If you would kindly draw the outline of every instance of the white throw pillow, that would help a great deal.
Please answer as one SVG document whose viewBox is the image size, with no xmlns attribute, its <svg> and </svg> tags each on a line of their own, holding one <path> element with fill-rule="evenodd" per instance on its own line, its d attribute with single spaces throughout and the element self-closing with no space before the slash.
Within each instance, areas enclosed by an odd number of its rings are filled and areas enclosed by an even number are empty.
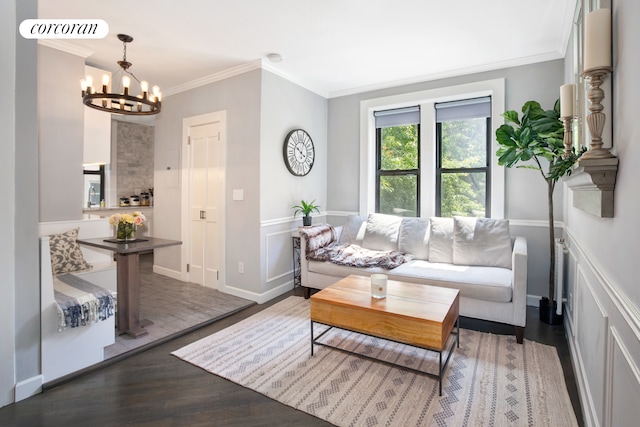
<svg viewBox="0 0 640 427">
<path fill-rule="evenodd" d="M 362 241 L 364 237 L 366 225 L 366 219 L 360 216 L 356 215 L 349 215 L 346 222 L 343 227 L 342 232 L 340 236 L 339 243 L 342 244 L 355 244 L 362 247 Z"/>
<path fill-rule="evenodd" d="M 399 230 L 402 218 L 397 216 L 375 213 L 369 215 L 366 226 L 362 247 L 373 250 L 385 251 L 398 250 L 398 240 Z"/>
<path fill-rule="evenodd" d="M 505 219 L 454 217 L 453 258 L 453 263 L 460 265 L 473 265 L 493 267 L 512 268 L 512 250 L 509 226 L 509 221 Z"/>
<path fill-rule="evenodd" d="M 429 262 L 452 263 L 453 261 L 453 218 L 439 217 L 431 217 L 429 220 L 430 226 L 429 243 L 428 241 L 429 251 Z"/>
<path fill-rule="evenodd" d="M 410 218 L 403 218 L 400 226 L 398 242 L 398 251 L 408 254 L 412 254 L 417 259 L 428 261 L 429 255 L 429 249 L 428 245 L 429 235 L 429 222 L 427 218 Z"/>
</svg>

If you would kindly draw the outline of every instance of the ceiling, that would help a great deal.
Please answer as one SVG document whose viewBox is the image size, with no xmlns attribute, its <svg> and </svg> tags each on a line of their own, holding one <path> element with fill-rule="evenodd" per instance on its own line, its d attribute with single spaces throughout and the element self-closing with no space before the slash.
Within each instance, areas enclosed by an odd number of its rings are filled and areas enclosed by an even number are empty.
<svg viewBox="0 0 640 427">
<path fill-rule="evenodd" d="M 439 1 L 417 0 L 185 0 L 38 0 L 38 18 L 79 19 L 104 19 L 109 25 L 108 37 L 97 40 L 63 40 L 57 45 L 86 55 L 86 63 L 115 73 L 118 68 L 116 61 L 122 59 L 122 44 L 115 35 L 122 32 L 135 38 L 127 48 L 127 60 L 133 63 L 131 71 L 139 78 L 160 86 L 165 96 L 212 77 L 230 75 L 235 71 L 261 66 L 327 98 L 380 88 L 556 59 L 564 57 L 571 31 L 576 0 L 455 0 Z M 284 60 L 278 63 L 267 60 L 268 53 L 279 53 Z"/>
</svg>

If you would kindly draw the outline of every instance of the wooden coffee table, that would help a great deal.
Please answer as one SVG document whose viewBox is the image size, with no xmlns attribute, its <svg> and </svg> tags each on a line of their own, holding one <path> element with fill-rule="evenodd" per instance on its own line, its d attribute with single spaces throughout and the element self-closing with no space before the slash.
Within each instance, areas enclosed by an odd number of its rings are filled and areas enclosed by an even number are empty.
<svg viewBox="0 0 640 427">
<path fill-rule="evenodd" d="M 442 393 L 442 377 L 455 345 L 459 346 L 459 290 L 388 280 L 387 297 L 382 299 L 371 298 L 370 278 L 366 276 L 351 275 L 310 296 L 311 338 L 311 354 L 314 354 L 314 345 L 321 345 L 392 365 L 399 366 L 403 369 L 427 375 L 438 379 L 440 396 Z M 333 327 L 356 332 L 429 350 L 439 353 L 439 370 L 437 374 L 417 370 L 357 353 L 319 341 Z M 315 337 L 313 329 L 316 322 L 331 327 Z M 451 334 L 453 338 L 444 363 L 442 354 Z"/>
</svg>

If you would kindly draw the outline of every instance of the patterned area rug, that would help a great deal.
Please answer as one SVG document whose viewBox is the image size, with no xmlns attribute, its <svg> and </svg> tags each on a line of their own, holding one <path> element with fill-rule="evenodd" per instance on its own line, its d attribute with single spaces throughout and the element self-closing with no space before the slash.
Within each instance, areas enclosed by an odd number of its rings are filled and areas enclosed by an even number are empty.
<svg viewBox="0 0 640 427">
<path fill-rule="evenodd" d="M 290 297 L 226 329 L 182 348 L 172 354 L 207 371 L 263 394 L 280 402 L 340 426 L 577 426 L 555 348 L 527 340 L 519 346 L 513 337 L 461 330 L 460 347 L 454 350 L 444 377 L 442 397 L 438 395 L 438 381 L 429 377 L 320 346 L 315 346 L 315 356 L 310 355 L 309 301 L 299 297 Z M 437 353 L 333 328 L 325 337 L 332 344 L 429 372 L 437 371 Z M 316 325 L 316 336 L 322 329 Z"/>
</svg>

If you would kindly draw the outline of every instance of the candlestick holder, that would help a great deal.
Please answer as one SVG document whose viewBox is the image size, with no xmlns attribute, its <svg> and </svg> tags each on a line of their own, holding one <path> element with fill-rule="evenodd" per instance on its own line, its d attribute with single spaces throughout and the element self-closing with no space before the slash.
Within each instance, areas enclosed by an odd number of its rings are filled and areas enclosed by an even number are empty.
<svg viewBox="0 0 640 427">
<path fill-rule="evenodd" d="M 603 148 L 602 133 L 606 119 L 606 115 L 602 111 L 604 108 L 601 102 L 605 95 L 603 90 L 600 87 L 605 77 L 612 71 L 612 67 L 597 67 L 584 71 L 583 75 L 588 79 L 590 88 L 588 94 L 588 98 L 590 102 L 589 109 L 589 113 L 586 118 L 591 137 L 590 149 L 582 156 L 582 159 L 599 159 L 616 157 L 609 152 L 609 149 Z"/>
<path fill-rule="evenodd" d="M 573 152 L 573 145 L 572 126 L 573 118 L 574 117 L 570 116 L 560 118 L 564 124 L 564 138 L 563 142 L 565 147 L 563 157 L 566 158 Z"/>
</svg>

